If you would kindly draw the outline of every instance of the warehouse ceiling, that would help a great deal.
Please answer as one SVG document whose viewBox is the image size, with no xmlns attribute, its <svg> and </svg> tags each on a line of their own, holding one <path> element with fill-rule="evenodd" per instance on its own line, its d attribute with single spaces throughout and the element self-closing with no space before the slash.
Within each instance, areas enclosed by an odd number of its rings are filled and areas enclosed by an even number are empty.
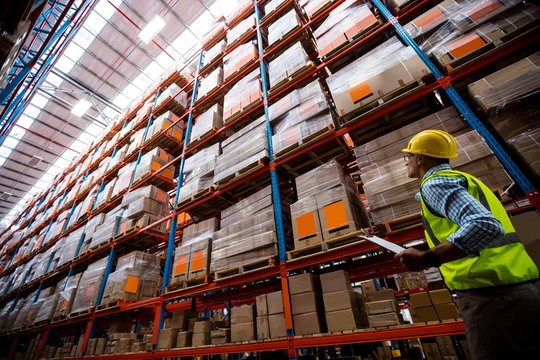
<svg viewBox="0 0 540 360">
<path fill-rule="evenodd" d="M 40 86 L 35 90 L 30 102 L 0 147 L 0 226 L 7 226 L 16 214 L 23 209 L 23 205 L 32 195 L 45 189 L 57 174 L 63 170 L 75 156 L 85 149 L 98 134 L 133 100 L 139 96 L 168 69 L 178 61 L 186 61 L 200 49 L 201 40 L 216 18 L 222 16 L 226 8 L 231 8 L 231 1 L 225 0 L 98 0 L 76 34 L 63 52 L 57 55 L 58 59 Z M 139 33 L 158 14 L 167 24 L 148 45 L 139 38 Z M 76 116 L 71 110 L 82 99 L 89 101 L 90 107 L 84 115 Z M 80 6 L 84 0 L 79 0 L 74 3 Z"/>
</svg>

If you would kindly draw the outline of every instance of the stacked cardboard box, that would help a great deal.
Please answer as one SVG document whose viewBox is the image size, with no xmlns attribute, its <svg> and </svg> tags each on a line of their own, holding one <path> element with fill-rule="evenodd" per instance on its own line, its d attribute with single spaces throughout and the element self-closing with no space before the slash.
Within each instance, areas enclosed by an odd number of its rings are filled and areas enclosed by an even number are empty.
<svg viewBox="0 0 540 360">
<path fill-rule="evenodd" d="M 328 4 L 329 3 L 325 0 L 301 0 L 300 3 L 301 6 L 309 17 L 311 19 L 312 19 L 318 15 Z"/>
<path fill-rule="evenodd" d="M 539 268 L 540 266 L 540 233 L 539 229 L 536 225 L 540 220 L 540 214 L 537 210 L 528 212 L 512 216 L 511 220 L 517 233 L 527 252 Z"/>
<path fill-rule="evenodd" d="M 254 303 L 237 307 L 231 308 L 231 342 L 237 342 L 248 341 L 257 339 L 257 334 L 255 324 L 256 315 Z"/>
<path fill-rule="evenodd" d="M 83 242 L 80 249 L 79 254 L 83 254 L 87 251 L 89 246 L 93 239 L 96 229 L 104 222 L 106 213 L 101 213 L 92 217 L 87 223 L 85 227 L 85 233 L 84 237 Z"/>
<path fill-rule="evenodd" d="M 119 258 L 116 266 L 116 270 L 108 276 L 106 286 L 104 291 L 102 303 L 114 303 L 120 300 L 131 301 L 139 301 L 154 297 L 156 296 L 156 292 L 160 282 L 160 258 L 154 255 L 145 253 L 139 251 L 135 251 Z"/>
<path fill-rule="evenodd" d="M 425 272 L 405 272 L 407 273 L 402 273 L 394 275 L 394 279 L 399 290 L 415 289 L 422 288 L 428 288 L 428 281 Z"/>
<path fill-rule="evenodd" d="M 200 81 L 200 85 L 198 91 L 198 99 L 202 99 L 211 92 L 218 87 L 222 85 L 224 80 L 223 73 L 223 67 L 218 67 Z"/>
<path fill-rule="evenodd" d="M 256 297 L 256 305 L 257 317 L 256 321 L 257 335 L 257 339 L 261 340 L 270 338 L 273 339 L 284 337 L 288 334 L 287 333 L 283 304 L 283 299 L 281 291 L 261 295 Z"/>
<path fill-rule="evenodd" d="M 324 332 L 326 328 L 324 318 L 322 317 L 323 311 L 323 303 L 321 295 L 321 290 L 318 275 L 311 273 L 305 273 L 298 275 L 289 277 L 289 290 L 291 297 L 291 306 L 292 310 L 295 335 L 299 335 L 318 334 Z"/>
<path fill-rule="evenodd" d="M 218 222 L 216 218 L 211 218 L 191 225 L 184 229 L 182 242 L 181 246 L 176 248 L 170 284 L 173 286 L 177 286 L 189 281 L 199 281 L 204 279 L 209 274 L 211 247 L 212 249 L 212 241 L 214 234 L 218 227 Z"/>
<path fill-rule="evenodd" d="M 211 266 L 211 272 L 218 272 L 234 269 L 255 262 L 267 260 L 277 255 L 277 239 L 275 227 L 271 186 L 268 186 L 221 212 L 221 229 L 215 233 L 212 245 Z M 282 202 L 284 225 L 290 217 L 288 202 L 284 198 Z M 290 247 L 286 227 L 286 248 Z"/>
<path fill-rule="evenodd" d="M 179 201 L 180 203 L 190 198 L 200 192 L 209 188 L 213 184 L 214 170 L 216 161 L 221 151 L 219 142 L 210 146 L 209 146 L 190 156 L 185 160 L 184 169 L 184 182 L 180 192 Z"/>
<path fill-rule="evenodd" d="M 487 117 L 497 132 L 523 159 L 533 174 L 540 176 L 540 129 L 539 123 L 530 120 L 538 117 L 540 111 L 537 105 L 537 99 L 535 95 L 540 87 L 540 51 L 530 56 L 506 67 L 480 80 L 469 85 L 468 89 L 470 94 Z"/>
<path fill-rule="evenodd" d="M 311 65 L 309 58 L 301 43 L 297 42 L 291 46 L 280 55 L 269 63 L 269 73 L 270 91 L 274 88 L 293 76 L 298 72 L 304 68 Z"/>
<path fill-rule="evenodd" d="M 155 108 L 158 108 L 167 101 L 172 101 L 176 106 L 180 106 L 182 109 L 186 109 L 188 100 L 187 99 L 187 93 L 183 91 L 176 83 L 173 83 L 165 90 L 160 94 L 156 101 Z"/>
<path fill-rule="evenodd" d="M 227 123 L 231 119 L 235 118 L 237 114 L 246 109 L 262 98 L 260 86 L 260 69 L 255 69 L 237 82 L 225 95 L 223 105 L 223 113 L 224 123 Z"/>
<path fill-rule="evenodd" d="M 116 177 L 116 181 L 111 195 L 111 199 L 117 197 L 129 188 L 135 166 L 135 162 L 124 165 L 118 172 L 118 176 Z"/>
<path fill-rule="evenodd" d="M 209 345 L 211 341 L 211 332 L 213 328 L 212 322 L 208 320 L 201 320 L 203 321 L 198 321 L 194 323 L 193 327 L 192 346 L 195 347 L 206 345 Z"/>
<path fill-rule="evenodd" d="M 152 125 L 148 129 L 148 131 L 145 142 L 147 142 L 162 134 L 173 138 L 181 142 L 183 135 L 183 130 L 184 124 L 177 115 L 170 111 L 166 112 L 153 121 Z"/>
<path fill-rule="evenodd" d="M 89 265 L 82 275 L 74 298 L 71 310 L 72 314 L 85 311 L 95 306 L 100 286 L 104 274 L 108 258 L 103 258 Z"/>
<path fill-rule="evenodd" d="M 224 53 L 227 47 L 227 43 L 226 40 L 221 40 L 216 44 L 208 50 L 205 53 L 205 55 L 203 61 L 203 67 L 207 66 L 212 63 L 215 59 L 223 53 Z"/>
<path fill-rule="evenodd" d="M 90 243 L 89 244 L 89 249 L 93 249 L 100 245 L 109 241 L 119 234 L 119 225 L 122 218 L 123 209 L 124 208 L 120 205 L 109 211 L 105 216 L 105 219 L 103 223 L 96 227 Z"/>
<path fill-rule="evenodd" d="M 356 0 L 346 1 L 333 10 L 326 19 L 314 32 L 319 50 L 320 56 L 325 56 L 334 50 L 351 41 L 359 34 L 368 29 L 375 27 L 379 22 L 378 20 L 370 10 L 368 5 Z"/>
<path fill-rule="evenodd" d="M 142 156 L 139 163 L 136 167 L 133 177 L 132 183 L 136 183 L 139 181 L 156 172 L 172 160 L 173 158 L 170 154 L 158 147 L 157 147 Z M 174 176 L 175 166 L 172 164 L 160 171 L 158 175 L 171 181 L 172 181 Z"/>
<path fill-rule="evenodd" d="M 296 178 L 296 185 L 298 196 L 298 201 L 291 205 L 291 211 L 294 239 L 296 249 L 311 246 L 360 229 L 369 225 L 364 207 L 359 198 L 356 185 L 351 178 L 344 173 L 342 167 L 333 160 L 310 171 Z"/>
<path fill-rule="evenodd" d="M 56 306 L 60 297 L 60 294 L 57 290 L 56 292 L 44 298 L 41 305 L 38 310 L 33 321 L 35 324 L 40 323 L 52 320 Z"/>
<path fill-rule="evenodd" d="M 225 55 L 223 60 L 224 64 L 224 78 L 227 79 L 242 69 L 246 66 L 257 60 L 258 54 L 256 43 L 251 41 L 241 45 L 237 47 L 233 50 Z"/>
<path fill-rule="evenodd" d="M 93 205 L 93 209 L 98 209 L 106 204 L 110 199 L 116 182 L 116 177 L 109 182 L 105 185 L 101 192 L 98 193 L 95 201 Z"/>
<path fill-rule="evenodd" d="M 510 182 L 508 176 L 485 142 L 476 132 L 469 129 L 457 113 L 454 108 L 448 108 L 411 124 L 407 126 L 382 136 L 355 149 L 358 165 L 360 169 L 363 186 L 374 222 L 378 224 L 408 215 L 420 213 L 420 203 L 415 200 L 415 195 L 419 188 L 419 180 L 408 178 L 401 150 L 406 147 L 409 140 L 418 132 L 425 129 L 439 129 L 447 131 L 455 137 L 458 144 L 458 158 L 451 161 L 451 166 L 455 169 L 470 173 L 479 178 L 491 188 L 501 188 Z"/>
<path fill-rule="evenodd" d="M 432 290 L 428 292 L 422 292 L 410 294 L 410 300 L 413 307 L 411 311 L 413 322 L 425 322 L 459 318 L 460 316 L 455 304 L 454 304 L 452 296 L 447 289 L 441 289 L 437 290 Z"/>
<path fill-rule="evenodd" d="M 362 107 L 394 91 L 421 79 L 431 72 L 411 47 L 404 46 L 397 37 L 393 37 L 348 65 L 344 67 L 329 77 L 327 81 L 338 112 L 340 116 L 361 112 Z"/>
<path fill-rule="evenodd" d="M 85 234 L 85 229 L 86 228 L 82 227 L 68 234 L 64 243 L 58 263 L 58 267 L 74 259 L 77 254 L 79 250 Z"/>
<path fill-rule="evenodd" d="M 296 11 L 292 9 L 268 26 L 268 45 L 270 46 L 277 42 L 285 36 L 296 28 L 302 25 L 302 22 Z"/>
<path fill-rule="evenodd" d="M 324 304 L 326 321 L 329 332 L 336 332 L 349 330 L 353 330 L 366 327 L 367 323 L 367 318 L 363 307 L 364 301 L 364 296 L 356 292 L 352 289 L 348 273 L 342 270 L 332 272 L 320 275 L 321 284 Z"/>
<path fill-rule="evenodd" d="M 56 293 L 60 294 L 54 308 L 52 318 L 55 319 L 63 318 L 70 314 L 75 296 L 82 274 L 83 273 L 78 273 L 60 281 L 57 285 Z"/>
<path fill-rule="evenodd" d="M 197 117 L 195 119 L 191 134 L 190 144 L 208 135 L 222 127 L 223 123 L 223 107 L 219 104 L 214 104 L 213 106 Z"/>
<path fill-rule="evenodd" d="M 267 16 L 277 9 L 280 6 L 285 3 L 285 0 L 271 0 L 267 2 L 264 7 L 265 15 Z"/>
<path fill-rule="evenodd" d="M 160 219 L 168 214 L 168 206 L 169 198 L 168 193 L 160 189 L 153 185 L 147 185 L 147 186 L 137 189 L 128 193 L 123 197 L 121 205 L 124 209 L 117 234 L 121 235 L 135 229 L 144 227 Z M 166 231 L 166 224 L 162 223 L 153 227 L 151 231 L 163 233 Z"/>
<path fill-rule="evenodd" d="M 390 289 L 382 289 L 384 290 L 376 291 L 370 290 L 365 293 L 366 299 L 365 307 L 368 318 L 369 326 L 374 328 L 377 327 L 381 327 L 397 325 L 404 322 L 394 295 L 394 291 Z"/>
<path fill-rule="evenodd" d="M 272 140 L 274 148 L 274 152 L 278 154 L 285 151 L 291 146 L 295 146 L 305 139 L 327 129 L 333 129 L 334 124 L 327 101 L 320 83 L 316 80 L 302 88 L 293 91 L 269 107 L 269 118 L 273 127 L 273 135 Z"/>
<path fill-rule="evenodd" d="M 234 44 L 245 35 L 254 30 L 256 26 L 255 16 L 252 14 L 227 31 L 226 39 L 229 47 L 230 47 Z"/>
<path fill-rule="evenodd" d="M 214 172 L 214 183 L 222 183 L 234 176 L 236 172 L 253 166 L 253 164 L 260 163 L 263 159 L 267 159 L 269 155 L 266 135 L 265 118 L 261 117 L 221 142 L 221 146 L 222 154 L 216 160 Z"/>
</svg>

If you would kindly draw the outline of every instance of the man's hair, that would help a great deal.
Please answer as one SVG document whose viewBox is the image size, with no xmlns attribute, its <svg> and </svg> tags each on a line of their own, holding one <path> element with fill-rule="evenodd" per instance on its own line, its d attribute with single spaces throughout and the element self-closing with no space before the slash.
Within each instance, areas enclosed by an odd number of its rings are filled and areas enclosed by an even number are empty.
<svg viewBox="0 0 540 360">
<path fill-rule="evenodd" d="M 438 164 L 448 164 L 450 163 L 450 159 L 446 158 L 442 158 L 428 157 L 429 159 Z"/>
</svg>

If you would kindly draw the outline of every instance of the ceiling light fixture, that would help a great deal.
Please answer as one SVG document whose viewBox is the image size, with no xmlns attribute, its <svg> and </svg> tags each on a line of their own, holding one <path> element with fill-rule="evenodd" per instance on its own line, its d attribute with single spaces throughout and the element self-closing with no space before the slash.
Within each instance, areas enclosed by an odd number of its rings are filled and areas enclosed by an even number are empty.
<svg viewBox="0 0 540 360">
<path fill-rule="evenodd" d="M 72 108 L 71 113 L 72 113 L 77 116 L 82 117 L 87 111 L 90 108 L 91 104 L 90 102 L 84 99 L 82 99 Z"/>
<path fill-rule="evenodd" d="M 158 15 L 156 15 L 144 28 L 139 34 L 138 36 L 143 42 L 147 44 L 163 29 L 166 24 L 164 20 Z"/>
</svg>

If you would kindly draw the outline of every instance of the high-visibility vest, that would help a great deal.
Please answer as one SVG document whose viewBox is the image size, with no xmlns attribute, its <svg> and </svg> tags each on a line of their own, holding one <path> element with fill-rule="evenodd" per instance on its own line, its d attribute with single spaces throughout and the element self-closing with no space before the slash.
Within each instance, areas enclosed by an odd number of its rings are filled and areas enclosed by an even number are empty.
<svg viewBox="0 0 540 360">
<path fill-rule="evenodd" d="M 516 283 L 539 278 L 538 269 L 525 250 L 503 206 L 489 188 L 478 179 L 468 174 L 454 170 L 440 170 L 422 181 L 421 187 L 432 177 L 443 177 L 461 178 L 466 181 L 468 192 L 490 211 L 494 217 L 500 221 L 505 232 L 504 236 L 488 247 L 480 251 L 480 255 L 473 257 L 467 257 L 442 264 L 440 270 L 448 287 L 454 290 L 464 290 Z M 421 195 L 422 216 L 426 239 L 431 249 L 440 244 L 459 229 L 459 225 L 446 218 L 433 213 L 428 209 Z"/>
</svg>

